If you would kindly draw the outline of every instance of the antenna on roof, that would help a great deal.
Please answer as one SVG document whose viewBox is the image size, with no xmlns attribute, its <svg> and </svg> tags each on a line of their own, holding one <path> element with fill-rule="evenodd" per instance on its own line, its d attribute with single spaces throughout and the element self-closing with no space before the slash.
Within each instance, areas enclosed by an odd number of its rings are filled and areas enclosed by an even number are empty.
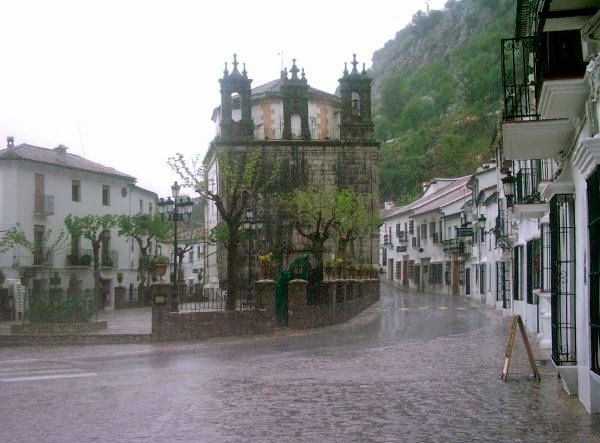
<svg viewBox="0 0 600 443">
<path fill-rule="evenodd" d="M 281 71 L 283 71 L 284 67 L 284 53 L 282 49 L 277 55 L 279 55 L 281 58 Z"/>
<path fill-rule="evenodd" d="M 83 157 L 85 157 L 85 150 L 84 145 L 82 132 L 80 123 L 77 123 L 76 126 L 78 132 L 81 149 L 82 158 Z"/>
</svg>

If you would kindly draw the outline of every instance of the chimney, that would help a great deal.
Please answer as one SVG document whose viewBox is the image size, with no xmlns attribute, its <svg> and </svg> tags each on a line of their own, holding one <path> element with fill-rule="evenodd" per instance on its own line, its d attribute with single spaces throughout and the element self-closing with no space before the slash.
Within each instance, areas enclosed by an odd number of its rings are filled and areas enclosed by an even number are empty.
<svg viewBox="0 0 600 443">
<path fill-rule="evenodd" d="M 14 137 L 12 136 L 7 136 L 7 149 L 10 149 L 14 147 Z"/>
<path fill-rule="evenodd" d="M 60 144 L 59 146 L 53 149 L 53 150 L 57 152 L 60 158 L 64 158 L 66 157 L 66 153 L 68 148 L 64 145 Z"/>
<path fill-rule="evenodd" d="M 384 202 L 384 209 L 387 210 L 393 209 L 395 206 L 393 201 L 386 201 L 388 202 Z"/>
<path fill-rule="evenodd" d="M 422 187 L 424 194 L 429 189 L 432 183 L 428 181 L 426 181 L 422 183 Z"/>
</svg>

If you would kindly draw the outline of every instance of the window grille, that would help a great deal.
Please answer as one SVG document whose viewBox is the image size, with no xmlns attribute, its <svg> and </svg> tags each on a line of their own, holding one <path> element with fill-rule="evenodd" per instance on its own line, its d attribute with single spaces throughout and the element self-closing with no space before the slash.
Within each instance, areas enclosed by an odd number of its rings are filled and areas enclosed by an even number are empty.
<svg viewBox="0 0 600 443">
<path fill-rule="evenodd" d="M 590 341 L 591 349 L 591 370 L 600 376 L 600 249 L 600 201 L 598 197 L 600 190 L 600 168 L 597 168 L 593 175 L 587 180 L 588 216 L 589 240 L 590 262 L 589 280 L 590 288 L 590 329 L 591 337 Z"/>
<path fill-rule="evenodd" d="M 401 267 L 402 263 L 399 261 L 397 261 L 396 264 L 395 275 L 395 279 L 398 281 L 402 280 L 401 279 Z"/>
<path fill-rule="evenodd" d="M 513 299 L 516 301 L 522 301 L 522 284 L 521 280 L 522 270 L 522 258 L 523 246 L 516 246 L 513 251 Z"/>
<path fill-rule="evenodd" d="M 551 297 L 552 319 L 552 357 L 556 365 L 576 364 L 575 291 L 575 222 L 574 199 L 572 194 L 558 194 L 553 197 L 550 202 L 551 261 Z"/>
<path fill-rule="evenodd" d="M 502 303 L 503 309 L 508 309 L 511 307 L 510 286 L 511 288 L 510 271 L 510 262 L 498 261 L 500 262 L 496 262 L 496 287 L 497 301 Z"/>
<path fill-rule="evenodd" d="M 550 226 L 547 224 L 542 224 L 541 228 L 541 288 L 543 291 L 550 292 L 551 288 L 551 243 Z"/>
</svg>

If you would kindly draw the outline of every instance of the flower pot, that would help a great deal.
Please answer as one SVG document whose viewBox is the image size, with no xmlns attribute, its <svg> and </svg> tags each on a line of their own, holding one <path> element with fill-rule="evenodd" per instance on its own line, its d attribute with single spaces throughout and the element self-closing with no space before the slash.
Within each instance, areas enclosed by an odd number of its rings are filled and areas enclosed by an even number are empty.
<svg viewBox="0 0 600 443">
<path fill-rule="evenodd" d="M 165 275 L 167 268 L 167 264 L 155 264 L 155 270 L 159 277 L 161 282 L 163 281 L 163 276 Z"/>
</svg>

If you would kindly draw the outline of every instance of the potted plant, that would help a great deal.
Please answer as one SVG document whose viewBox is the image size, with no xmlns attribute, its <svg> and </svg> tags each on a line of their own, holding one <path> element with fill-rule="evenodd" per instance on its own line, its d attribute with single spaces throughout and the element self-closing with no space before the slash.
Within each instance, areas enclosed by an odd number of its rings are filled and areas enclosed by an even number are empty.
<svg viewBox="0 0 600 443">
<path fill-rule="evenodd" d="M 118 272 L 116 278 L 119 285 L 119 287 L 120 287 L 123 280 L 124 276 L 122 272 Z"/>
<path fill-rule="evenodd" d="M 162 255 L 157 255 L 154 260 L 154 265 L 156 273 L 160 276 L 160 281 L 163 281 L 163 276 L 165 275 L 167 268 L 168 262 L 168 258 Z"/>
<path fill-rule="evenodd" d="M 260 266 L 260 272 L 261 276 L 260 278 L 264 280 L 269 279 L 273 279 L 273 252 L 268 253 L 263 255 L 258 255 L 258 259 Z"/>
</svg>

